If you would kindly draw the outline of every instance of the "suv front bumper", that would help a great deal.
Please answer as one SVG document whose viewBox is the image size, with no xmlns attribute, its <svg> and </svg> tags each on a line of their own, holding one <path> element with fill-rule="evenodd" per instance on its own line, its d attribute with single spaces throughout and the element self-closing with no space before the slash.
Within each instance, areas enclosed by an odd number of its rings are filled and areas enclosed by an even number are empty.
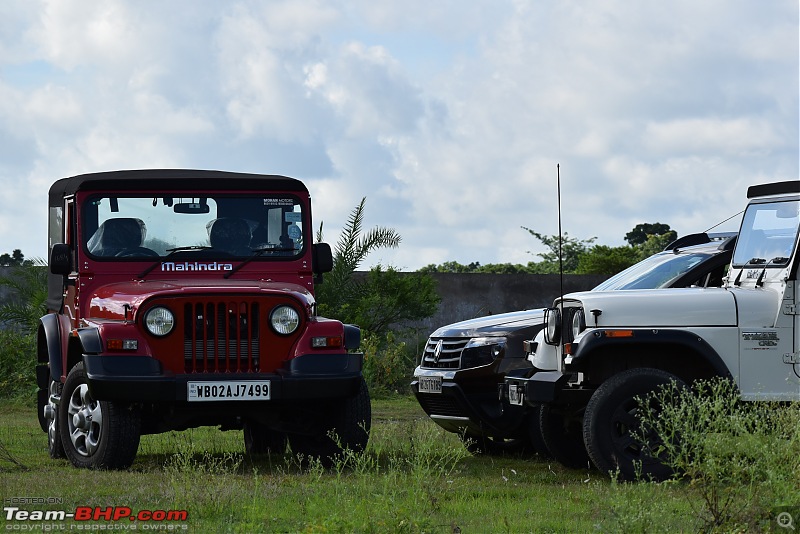
<svg viewBox="0 0 800 534">
<path fill-rule="evenodd" d="M 357 393 L 362 377 L 363 353 L 346 353 L 342 354 L 310 354 L 297 357 L 286 363 L 284 367 L 273 373 L 214 373 L 172 374 L 164 372 L 159 361 L 148 356 L 118 356 L 84 355 L 83 360 L 91 394 L 96 400 L 136 402 L 187 402 L 187 382 L 207 382 L 253 380 L 270 380 L 270 399 L 262 402 L 343 398 L 351 397 Z"/>
</svg>

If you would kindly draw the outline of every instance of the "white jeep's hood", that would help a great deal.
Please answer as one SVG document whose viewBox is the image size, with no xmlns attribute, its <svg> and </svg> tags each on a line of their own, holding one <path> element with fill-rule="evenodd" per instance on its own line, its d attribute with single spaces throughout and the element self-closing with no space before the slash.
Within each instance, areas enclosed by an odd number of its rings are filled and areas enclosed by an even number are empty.
<svg viewBox="0 0 800 534">
<path fill-rule="evenodd" d="M 580 301 L 584 310 L 588 327 L 595 327 L 595 319 L 592 310 L 598 310 L 602 313 L 597 318 L 597 327 L 670 327 L 693 326 L 737 326 L 737 307 L 734 291 L 722 288 L 676 288 L 671 289 L 605 291 L 575 293 L 565 296 L 565 305 L 570 306 L 569 301 Z M 774 295 L 769 298 L 774 311 Z"/>
</svg>

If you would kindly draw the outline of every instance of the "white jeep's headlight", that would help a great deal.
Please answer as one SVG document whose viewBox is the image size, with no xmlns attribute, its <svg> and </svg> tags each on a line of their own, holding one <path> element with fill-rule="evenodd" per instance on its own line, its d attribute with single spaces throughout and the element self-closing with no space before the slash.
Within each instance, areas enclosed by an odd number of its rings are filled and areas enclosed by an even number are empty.
<svg viewBox="0 0 800 534">
<path fill-rule="evenodd" d="M 579 308 L 574 311 L 572 318 L 571 333 L 571 339 L 575 340 L 579 334 L 585 330 L 586 328 L 585 316 L 582 308 Z"/>
<path fill-rule="evenodd" d="M 561 312 L 559 308 L 547 308 L 545 311 L 545 343 L 552 345 L 556 345 L 559 343 L 561 336 Z"/>
<path fill-rule="evenodd" d="M 170 333 L 174 327 L 175 321 L 173 313 L 168 308 L 160 306 L 157 306 L 145 312 L 144 321 L 145 326 L 152 335 L 159 336 L 164 336 Z"/>
<path fill-rule="evenodd" d="M 298 312 L 290 306 L 286 305 L 282 305 L 273 309 L 270 315 L 270 323 L 273 330 L 279 334 L 286 335 L 293 333 L 298 327 L 300 322 L 300 318 Z"/>
</svg>

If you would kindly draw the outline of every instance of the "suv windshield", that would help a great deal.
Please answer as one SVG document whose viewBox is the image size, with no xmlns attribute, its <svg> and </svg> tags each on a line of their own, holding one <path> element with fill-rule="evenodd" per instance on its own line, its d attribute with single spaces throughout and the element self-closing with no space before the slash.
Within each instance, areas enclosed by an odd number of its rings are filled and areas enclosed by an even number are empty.
<svg viewBox="0 0 800 534">
<path fill-rule="evenodd" d="M 796 200 L 762 203 L 754 203 L 749 205 L 743 218 L 739 239 L 734 254 L 732 262 L 734 266 L 755 265 L 761 265 L 767 267 L 782 267 L 788 264 L 795 244 L 800 226 L 800 202 Z"/>
<path fill-rule="evenodd" d="M 83 206 L 82 241 L 87 252 L 96 259 L 105 259 L 163 257 L 183 252 L 205 258 L 250 257 L 257 253 L 260 259 L 293 258 L 302 253 L 304 241 L 302 206 L 298 198 L 286 194 L 266 195 L 211 195 L 202 197 L 138 196 L 121 194 L 117 195 L 93 195 L 87 198 Z"/>
<path fill-rule="evenodd" d="M 676 254 L 669 252 L 656 254 L 634 265 L 612 277 L 594 288 L 594 291 L 634 289 L 657 289 L 667 287 L 676 279 L 713 255 L 706 253 L 686 253 Z"/>
</svg>

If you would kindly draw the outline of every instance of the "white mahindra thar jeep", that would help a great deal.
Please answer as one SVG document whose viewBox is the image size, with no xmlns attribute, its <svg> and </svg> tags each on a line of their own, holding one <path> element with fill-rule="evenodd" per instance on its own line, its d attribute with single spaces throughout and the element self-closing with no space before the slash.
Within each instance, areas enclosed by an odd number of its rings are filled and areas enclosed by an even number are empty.
<svg viewBox="0 0 800 534">
<path fill-rule="evenodd" d="M 637 398 L 670 381 L 688 384 L 700 378 L 727 377 L 735 380 L 743 400 L 800 401 L 800 300 L 798 236 L 800 225 L 800 180 L 750 186 L 737 244 L 723 288 L 693 288 L 572 293 L 560 298 L 545 312 L 546 327 L 528 347 L 536 371 L 528 378 L 506 379 L 506 399 L 513 404 L 526 404 L 536 409 L 531 433 L 543 440 L 551 454 L 567 466 L 586 466 L 588 459 L 603 472 L 617 471 L 625 479 L 635 478 L 637 472 L 656 479 L 670 475 L 667 467 L 645 453 L 634 435 L 637 425 Z"/>
</svg>

